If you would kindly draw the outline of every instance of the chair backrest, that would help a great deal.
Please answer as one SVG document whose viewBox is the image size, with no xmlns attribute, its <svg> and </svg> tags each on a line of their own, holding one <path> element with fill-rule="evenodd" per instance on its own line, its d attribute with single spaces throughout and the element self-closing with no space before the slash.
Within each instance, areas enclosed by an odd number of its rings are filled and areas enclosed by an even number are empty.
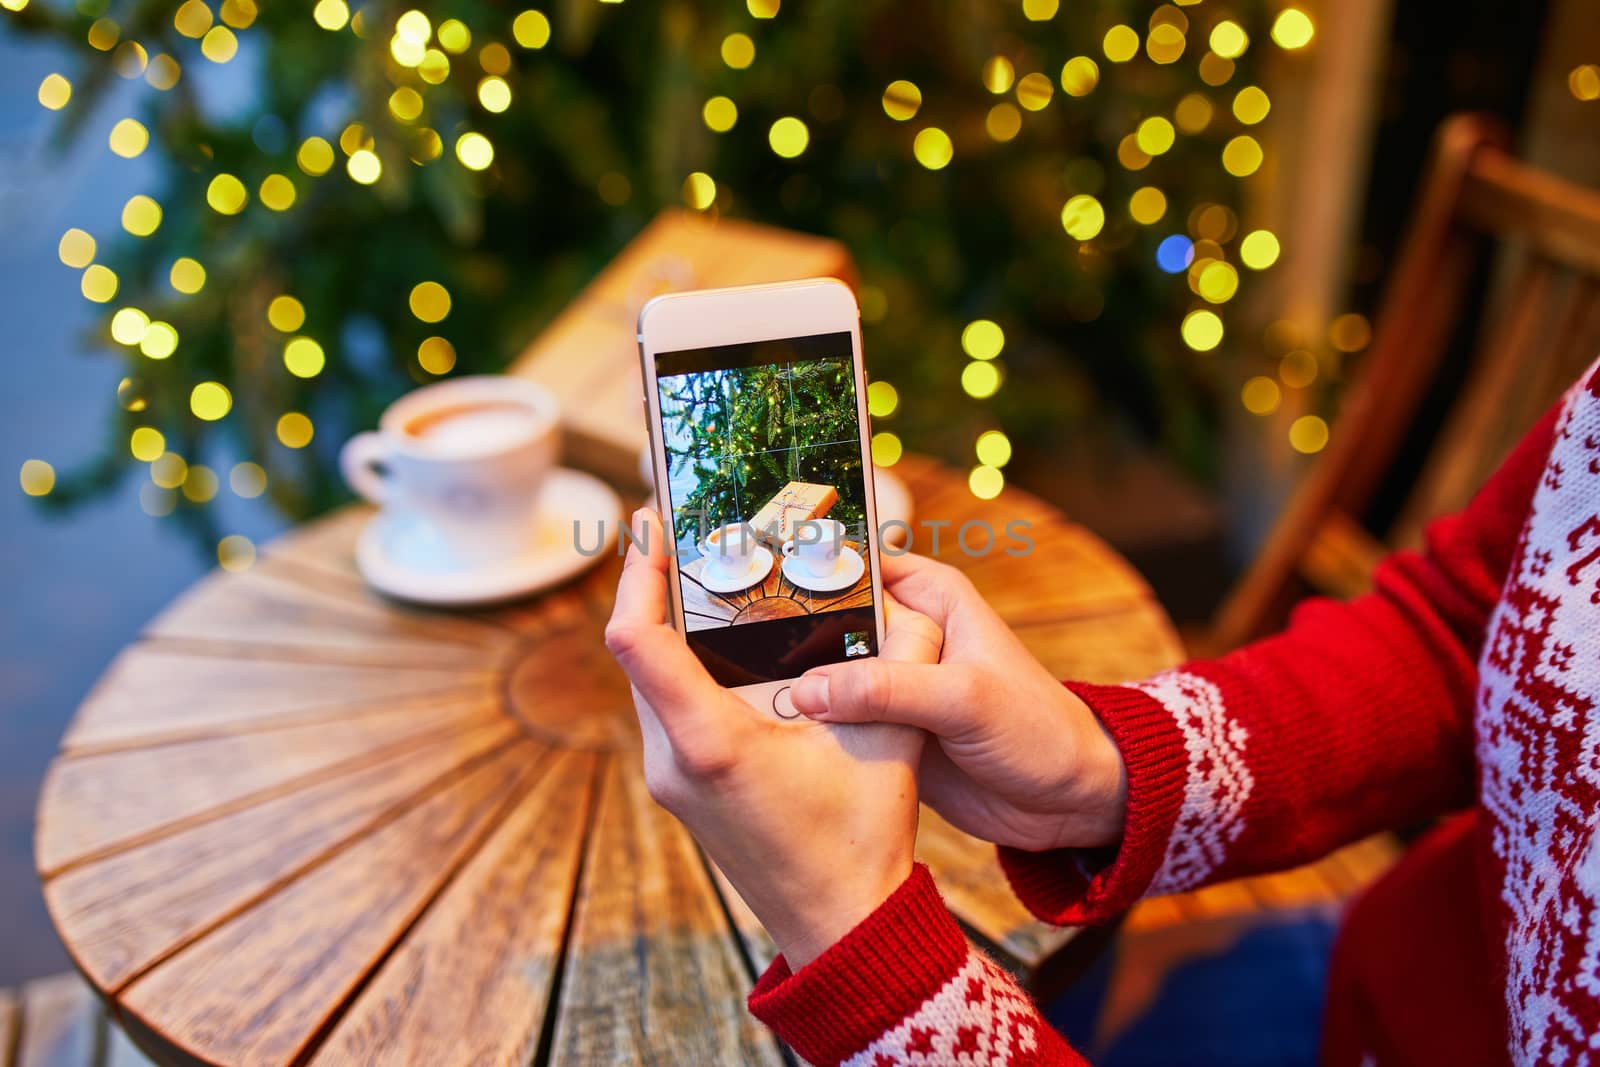
<svg viewBox="0 0 1600 1067">
<path fill-rule="evenodd" d="M 1499 122 L 1481 115 L 1461 115 L 1442 124 L 1409 230 L 1377 314 L 1373 343 L 1345 396 L 1328 446 L 1292 496 L 1257 557 L 1219 611 L 1206 641 L 1208 652 L 1236 647 L 1280 624 L 1291 604 L 1308 589 L 1348 596 L 1370 583 L 1371 568 L 1385 550 L 1360 524 L 1439 373 L 1488 238 L 1505 246 L 1499 281 L 1464 383 L 1389 540 L 1410 543 L 1428 518 L 1461 507 L 1539 414 L 1600 351 L 1600 194 L 1518 161 L 1508 153 L 1509 135 Z"/>
</svg>

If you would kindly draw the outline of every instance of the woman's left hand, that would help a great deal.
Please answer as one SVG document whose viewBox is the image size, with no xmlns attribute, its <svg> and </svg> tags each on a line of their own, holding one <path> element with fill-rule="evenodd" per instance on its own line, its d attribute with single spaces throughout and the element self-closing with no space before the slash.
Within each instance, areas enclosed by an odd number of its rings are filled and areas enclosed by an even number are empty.
<svg viewBox="0 0 1600 1067">
<path fill-rule="evenodd" d="M 924 736 L 920 730 L 892 724 L 831 725 L 802 719 L 787 721 L 757 710 L 714 681 L 668 621 L 667 552 L 660 520 L 652 510 L 642 509 L 634 515 L 635 542 L 626 560 L 605 642 L 631 680 L 643 736 L 646 781 L 651 795 L 685 824 L 762 922 L 794 970 L 806 964 L 877 908 L 911 873 L 918 811 L 916 773 Z M 927 617 L 890 601 L 882 656 L 924 662 L 937 662 L 943 635 Z"/>
</svg>

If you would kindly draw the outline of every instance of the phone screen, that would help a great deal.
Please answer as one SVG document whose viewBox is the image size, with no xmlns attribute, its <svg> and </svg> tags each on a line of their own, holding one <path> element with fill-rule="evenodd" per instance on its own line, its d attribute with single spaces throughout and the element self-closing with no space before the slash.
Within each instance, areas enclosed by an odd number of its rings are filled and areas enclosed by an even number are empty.
<svg viewBox="0 0 1600 1067">
<path fill-rule="evenodd" d="M 739 686 L 794 677 L 813 667 L 877 653 L 873 579 L 875 531 L 868 528 L 865 479 L 850 332 L 837 333 L 656 353 L 655 366 L 686 641 L 719 684 Z"/>
</svg>

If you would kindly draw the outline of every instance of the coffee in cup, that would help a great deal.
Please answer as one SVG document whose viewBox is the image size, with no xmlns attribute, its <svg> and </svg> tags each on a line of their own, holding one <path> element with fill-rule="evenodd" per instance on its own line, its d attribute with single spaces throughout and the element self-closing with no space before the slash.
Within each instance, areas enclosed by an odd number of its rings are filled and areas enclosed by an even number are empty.
<svg viewBox="0 0 1600 1067">
<path fill-rule="evenodd" d="M 429 526 L 429 544 L 437 547 L 437 565 L 442 569 L 489 566 L 513 558 L 527 547 L 539 493 L 559 454 L 559 409 L 553 394 L 533 382 L 511 377 L 473 375 L 425 386 L 400 398 L 381 415 L 378 431 L 359 434 L 346 443 L 340 457 L 342 472 L 351 489 L 385 510 Z"/>
<path fill-rule="evenodd" d="M 731 578 L 743 574 L 749 567 L 757 546 L 756 538 L 748 525 L 743 522 L 733 522 L 713 530 L 707 534 L 701 547 L 709 568 L 719 577 Z"/>
<path fill-rule="evenodd" d="M 798 558 L 803 569 L 814 578 L 824 578 L 833 574 L 837 568 L 847 530 L 843 523 L 829 519 L 809 519 L 795 523 L 795 537 L 783 545 L 783 554 L 790 558 Z"/>
</svg>

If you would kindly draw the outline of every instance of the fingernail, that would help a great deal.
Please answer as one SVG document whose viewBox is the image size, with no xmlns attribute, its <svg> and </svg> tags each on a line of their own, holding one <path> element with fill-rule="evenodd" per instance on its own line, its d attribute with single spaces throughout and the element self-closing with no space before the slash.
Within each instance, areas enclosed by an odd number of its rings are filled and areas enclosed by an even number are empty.
<svg viewBox="0 0 1600 1067">
<path fill-rule="evenodd" d="M 644 541 L 646 526 L 646 509 L 641 507 L 635 510 L 630 519 L 630 526 L 634 540 L 637 544 L 644 545 Z"/>
<path fill-rule="evenodd" d="M 809 717 L 827 714 L 828 684 L 826 677 L 822 676 L 803 675 L 794 685 L 791 696 L 796 709 Z"/>
</svg>

